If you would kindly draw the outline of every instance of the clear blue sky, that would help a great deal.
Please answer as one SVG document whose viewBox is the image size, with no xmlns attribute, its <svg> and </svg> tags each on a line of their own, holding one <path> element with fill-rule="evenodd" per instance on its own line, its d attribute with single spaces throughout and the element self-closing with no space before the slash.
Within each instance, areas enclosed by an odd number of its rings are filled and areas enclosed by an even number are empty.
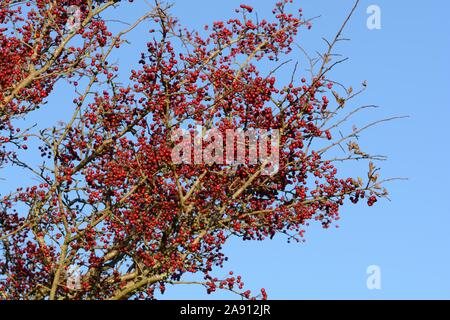
<svg viewBox="0 0 450 320">
<path fill-rule="evenodd" d="M 231 269 L 242 275 L 247 287 L 256 290 L 264 286 L 272 299 L 450 299 L 450 256 L 449 153 L 448 132 L 450 113 L 450 43 L 447 35 L 450 30 L 450 2 L 442 0 L 416 1 L 363 0 L 345 33 L 351 41 L 340 44 L 339 51 L 351 60 L 335 70 L 334 78 L 355 87 L 366 79 L 369 84 L 368 91 L 355 102 L 359 104 L 374 104 L 382 106 L 381 110 L 359 118 L 357 123 L 392 115 L 409 115 L 410 119 L 389 123 L 366 132 L 360 143 L 370 152 L 388 154 L 389 160 L 383 164 L 383 175 L 389 177 L 408 177 L 410 181 L 393 183 L 389 186 L 392 202 L 384 201 L 371 208 L 362 205 L 343 207 L 340 229 L 325 230 L 315 227 L 310 228 L 306 234 L 307 242 L 303 244 L 288 244 L 285 238 L 277 237 L 273 241 L 257 242 L 232 241 L 225 247 L 230 259 L 223 270 L 217 271 L 219 277 Z M 233 9 L 244 3 L 254 6 L 260 17 L 269 16 L 274 0 L 221 0 L 174 0 L 173 12 L 185 24 L 193 28 L 201 28 L 204 24 L 228 18 L 234 14 Z M 332 37 L 353 4 L 353 0 L 296 0 L 296 4 L 303 8 L 306 17 L 322 16 L 315 22 L 312 31 L 303 31 L 301 44 L 311 52 L 324 49 L 321 37 Z M 37 112 L 34 116 L 36 121 L 50 123 L 66 117 L 65 105 L 70 105 L 70 95 L 62 84 L 58 92 L 48 105 L 47 112 Z M 131 45 L 118 52 L 115 57 L 121 65 L 132 67 L 145 47 L 146 25 L 130 35 Z M 192 286 L 169 287 L 163 299 L 237 298 L 223 291 L 208 297 L 203 288 Z M 143 0 L 138 0 L 133 4 L 125 4 L 122 11 L 111 14 L 111 18 L 118 18 L 130 22 L 144 12 L 148 6 Z M 382 30 L 368 30 L 366 26 L 366 8 L 372 4 L 379 5 L 382 15 Z M 368 290 L 366 286 L 366 268 L 370 265 L 377 265 L 381 268 L 382 290 Z M 0 192 L 22 183 L 15 173 L 7 173 L 6 181 L 0 181 Z"/>
</svg>

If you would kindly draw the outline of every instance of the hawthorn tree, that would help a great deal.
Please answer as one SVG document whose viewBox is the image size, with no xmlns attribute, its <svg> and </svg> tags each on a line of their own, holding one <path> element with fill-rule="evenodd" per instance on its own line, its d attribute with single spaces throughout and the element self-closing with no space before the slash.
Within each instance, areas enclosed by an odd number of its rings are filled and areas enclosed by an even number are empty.
<svg viewBox="0 0 450 320">
<path fill-rule="evenodd" d="M 301 49 L 298 37 L 300 31 L 312 27 L 310 22 L 286 0 L 276 3 L 271 19 L 258 20 L 251 7 L 243 5 L 236 10 L 236 17 L 223 22 L 216 22 L 199 32 L 184 29 L 170 13 L 170 5 L 155 0 L 154 8 L 117 35 L 110 32 L 104 17 L 105 10 L 120 10 L 121 1 L 40 0 L 28 1 L 4 0 L 0 11 L 0 175 L 14 165 L 28 171 L 41 182 L 27 185 L 0 196 L 0 298 L 6 299 L 108 299 L 153 298 L 169 284 L 181 284 L 186 273 L 202 274 L 204 281 L 192 282 L 206 287 L 208 293 L 221 289 L 233 291 L 245 298 L 267 298 L 266 291 L 254 294 L 244 289 L 241 277 L 230 274 L 220 277 L 214 274 L 226 259 L 222 251 L 227 239 L 262 240 L 282 233 L 290 240 L 302 241 L 304 232 L 310 221 L 317 221 L 327 228 L 339 219 L 339 209 L 348 201 L 355 203 L 363 200 L 371 206 L 381 197 L 388 196 L 372 160 L 384 160 L 361 151 L 355 139 L 364 130 L 387 119 L 372 122 L 346 134 L 340 133 L 343 125 L 356 113 L 375 106 L 349 107 L 351 100 L 365 89 L 353 90 L 329 78 L 332 67 L 345 61 L 334 53 L 335 44 L 342 40 L 342 33 L 359 0 L 333 40 L 327 42 L 326 52 L 313 58 L 307 56 L 309 71 L 302 77 L 299 65 L 285 60 Z M 174 163 L 172 155 L 175 142 L 171 137 L 176 130 L 183 128 L 195 134 L 195 123 L 221 131 L 256 128 L 279 130 L 279 162 L 276 174 L 262 175 L 265 164 Z M 19 121 L 45 105 L 57 81 L 66 81 L 77 93 L 72 105 L 67 107 L 68 120 L 50 127 L 25 126 Z M 147 51 L 137 58 L 140 66 L 131 72 L 128 83 L 118 82 L 119 66 L 109 61 L 110 54 L 125 43 L 127 34 L 142 22 L 150 25 Z M 337 164 L 355 160 L 368 160 L 369 168 L 365 179 L 338 175 Z M 73 268 L 78 268 L 79 282 L 71 285 Z M 287 70 L 291 75 L 288 82 L 278 74 Z M 76 24 L 68 9 L 76 7 Z M 43 158 L 37 166 L 30 160 L 39 156 Z"/>
</svg>

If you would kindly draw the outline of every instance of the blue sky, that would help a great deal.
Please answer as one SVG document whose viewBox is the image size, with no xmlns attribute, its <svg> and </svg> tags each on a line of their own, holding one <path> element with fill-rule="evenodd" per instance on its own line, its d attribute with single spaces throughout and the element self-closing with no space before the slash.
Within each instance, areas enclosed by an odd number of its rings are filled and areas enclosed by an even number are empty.
<svg viewBox="0 0 450 320">
<path fill-rule="evenodd" d="M 447 130 L 450 114 L 450 43 L 447 38 L 450 27 L 450 3 L 444 0 L 414 1 L 363 0 L 344 34 L 352 40 L 339 45 L 338 51 L 351 59 L 333 72 L 333 77 L 356 88 L 365 79 L 369 85 L 368 89 L 354 104 L 375 104 L 381 106 L 380 110 L 358 117 L 356 124 L 395 115 L 410 115 L 409 119 L 388 123 L 365 132 L 360 143 L 367 151 L 389 155 L 389 160 L 382 164 L 384 177 L 409 177 L 408 181 L 392 183 L 389 187 L 392 201 L 383 201 L 371 208 L 364 205 L 348 205 L 343 208 L 339 229 L 324 230 L 313 225 L 306 234 L 307 240 L 305 244 L 288 244 L 284 237 L 275 237 L 273 241 L 257 242 L 230 241 L 224 249 L 230 258 L 224 269 L 217 272 L 218 276 L 225 275 L 230 269 L 241 275 L 248 288 L 257 291 L 264 286 L 271 299 L 450 299 L 450 207 L 448 200 L 450 173 L 448 166 L 450 155 Z M 320 37 L 332 38 L 354 2 L 350 0 L 296 0 L 294 4 L 303 8 L 306 17 L 321 16 L 310 31 L 303 31 L 299 42 L 310 52 L 326 48 Z M 200 29 L 204 24 L 234 16 L 234 9 L 242 3 L 254 6 L 260 17 L 269 16 L 274 3 L 272 0 L 222 1 L 200 0 L 174 0 L 173 13 L 187 26 Z M 61 84 L 45 110 L 36 112 L 32 120 L 43 124 L 65 119 L 68 113 L 66 107 L 72 99 L 70 92 Z M 131 44 L 117 52 L 114 57 L 125 71 L 135 66 L 145 46 L 148 26 L 142 26 L 129 36 Z M 200 287 L 188 286 L 169 287 L 163 299 L 210 299 L 237 298 L 222 291 L 210 296 Z M 146 1 L 138 0 L 133 4 L 123 4 L 121 11 L 110 13 L 111 17 L 131 22 L 148 8 Z M 367 15 L 366 8 L 373 3 L 381 8 L 382 30 L 369 30 L 366 26 Z M 366 284 L 366 268 L 374 264 L 381 268 L 381 290 L 368 290 Z M 0 181 L 0 193 L 24 183 L 15 172 L 11 171 L 2 176 L 7 181 Z M 359 168 L 355 166 L 345 170 L 350 173 Z"/>
</svg>

